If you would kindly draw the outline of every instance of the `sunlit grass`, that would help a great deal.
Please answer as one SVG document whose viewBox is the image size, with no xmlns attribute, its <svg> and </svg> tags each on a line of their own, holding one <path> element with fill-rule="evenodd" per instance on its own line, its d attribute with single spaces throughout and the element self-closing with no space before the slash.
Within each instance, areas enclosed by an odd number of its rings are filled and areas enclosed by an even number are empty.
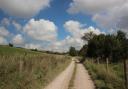
<svg viewBox="0 0 128 89">
<path fill-rule="evenodd" d="M 38 52 L 35 52 L 28 50 L 20 48 L 13 48 L 5 46 L 0 46 L 0 89 L 41 89 L 46 85 L 56 76 L 63 70 L 65 69 L 70 62 L 70 58 L 69 56 L 59 55 L 55 55 Z"/>
</svg>

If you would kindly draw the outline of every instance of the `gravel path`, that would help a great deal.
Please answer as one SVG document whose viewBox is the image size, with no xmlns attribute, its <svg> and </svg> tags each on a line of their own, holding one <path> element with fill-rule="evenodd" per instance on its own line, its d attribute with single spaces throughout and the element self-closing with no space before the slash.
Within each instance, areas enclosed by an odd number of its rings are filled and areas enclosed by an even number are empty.
<svg viewBox="0 0 128 89">
<path fill-rule="evenodd" d="M 68 86 L 72 76 L 74 70 L 75 64 L 73 60 L 70 65 L 57 77 L 47 86 L 43 89 L 68 89 Z"/>
<path fill-rule="evenodd" d="M 84 67 L 83 65 L 78 63 L 77 66 L 76 72 L 75 76 L 74 85 L 73 89 L 95 89 L 95 88 L 94 84 L 89 75 L 87 71 Z"/>
</svg>

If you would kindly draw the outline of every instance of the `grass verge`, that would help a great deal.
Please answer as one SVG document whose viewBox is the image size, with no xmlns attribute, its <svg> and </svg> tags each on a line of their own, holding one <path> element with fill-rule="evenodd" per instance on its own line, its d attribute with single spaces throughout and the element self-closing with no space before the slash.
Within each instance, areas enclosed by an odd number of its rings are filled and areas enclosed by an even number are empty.
<svg viewBox="0 0 128 89">
<path fill-rule="evenodd" d="M 84 64 L 85 66 L 88 70 L 91 76 L 95 83 L 96 87 L 96 89 L 126 89 L 124 85 L 124 81 L 123 76 L 124 78 L 123 74 L 124 76 L 123 71 L 123 65 L 121 63 L 113 64 L 109 64 L 109 68 L 107 72 L 105 64 L 97 64 L 90 61 L 86 60 Z"/>
</svg>

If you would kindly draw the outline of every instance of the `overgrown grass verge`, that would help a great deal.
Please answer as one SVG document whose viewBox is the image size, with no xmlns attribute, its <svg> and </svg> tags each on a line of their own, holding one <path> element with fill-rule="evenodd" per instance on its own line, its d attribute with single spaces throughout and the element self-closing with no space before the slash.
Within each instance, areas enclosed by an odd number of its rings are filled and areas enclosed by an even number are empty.
<svg viewBox="0 0 128 89">
<path fill-rule="evenodd" d="M 55 55 L 43 53 L 37 52 L 33 52 L 29 50 L 18 48 L 13 48 L 4 46 L 0 46 L 0 89 L 44 89 L 42 88 L 46 85 L 62 71 L 68 66 L 70 62 L 70 58 L 69 56 L 59 55 Z"/>
<path fill-rule="evenodd" d="M 86 60 L 84 64 L 88 70 L 92 78 L 93 79 L 96 86 L 96 89 L 126 89 L 124 85 L 124 81 L 123 76 L 124 78 L 123 73 L 123 64 L 120 63 L 116 64 L 109 64 L 108 72 L 106 69 L 106 65 L 104 64 L 97 64 L 90 61 Z"/>
<path fill-rule="evenodd" d="M 73 89 L 74 85 L 74 81 L 76 72 L 77 64 L 75 62 L 75 66 L 72 77 L 70 81 L 70 83 L 68 89 Z"/>
</svg>

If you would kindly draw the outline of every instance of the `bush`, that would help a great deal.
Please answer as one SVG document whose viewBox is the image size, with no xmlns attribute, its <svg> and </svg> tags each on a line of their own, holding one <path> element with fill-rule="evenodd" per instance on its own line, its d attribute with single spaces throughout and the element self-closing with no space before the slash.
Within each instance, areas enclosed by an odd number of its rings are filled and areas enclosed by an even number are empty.
<svg viewBox="0 0 128 89">
<path fill-rule="evenodd" d="M 11 43 L 8 44 L 10 45 L 8 46 L 13 47 L 13 44 Z"/>
</svg>

